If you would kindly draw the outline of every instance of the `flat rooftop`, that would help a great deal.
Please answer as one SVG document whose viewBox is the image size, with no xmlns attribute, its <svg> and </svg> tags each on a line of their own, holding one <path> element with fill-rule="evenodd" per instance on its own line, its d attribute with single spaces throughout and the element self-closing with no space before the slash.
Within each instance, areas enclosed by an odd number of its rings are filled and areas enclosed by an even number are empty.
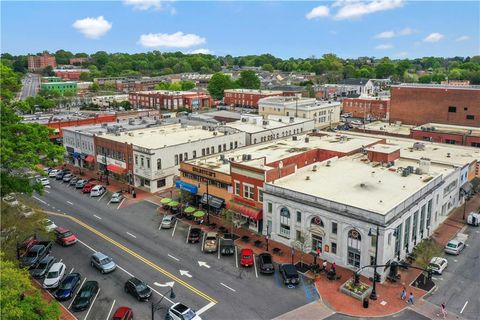
<svg viewBox="0 0 480 320">
<path fill-rule="evenodd" d="M 78 126 L 66 127 L 62 129 L 65 131 L 73 131 L 93 135 L 93 134 L 97 135 L 106 134 L 110 132 L 121 131 L 121 132 L 134 130 L 141 129 L 149 127 L 164 125 L 166 121 L 158 119 L 158 117 L 142 117 L 142 119 L 134 118 L 126 118 L 118 119 L 118 121 L 101 124 L 95 124 Z"/>
<path fill-rule="evenodd" d="M 265 94 L 269 95 L 276 94 L 281 95 L 283 92 L 279 90 L 266 90 L 248 89 L 226 89 L 225 92 L 243 93 L 256 94 Z"/>
<path fill-rule="evenodd" d="M 450 89 L 461 89 L 466 90 L 464 89 L 475 90 L 480 90 L 480 85 L 458 85 L 438 84 L 429 84 L 409 83 L 403 83 L 398 85 L 394 85 L 390 86 L 393 88 L 395 87 L 399 88 L 404 87 L 415 88 L 419 88 L 440 89 L 447 88 Z"/>
<path fill-rule="evenodd" d="M 321 149 L 347 153 L 359 149 L 364 146 L 379 142 L 380 139 L 365 137 L 358 137 L 347 139 L 335 134 L 326 134 L 322 136 L 316 136 L 298 135 L 296 141 L 291 137 L 280 139 L 236 149 L 222 153 L 225 159 L 228 160 L 233 158 L 236 163 L 241 163 L 253 167 L 266 170 L 271 169 L 267 164 L 300 154 L 310 150 Z M 219 155 L 214 155 L 186 161 L 186 162 L 193 165 L 228 174 L 230 173 L 230 163 L 221 159 Z M 252 155 L 252 160 L 243 160 L 243 155 L 248 154 Z M 305 142 L 305 137 L 309 137 L 309 142 Z"/>
<path fill-rule="evenodd" d="M 243 122 L 242 120 L 228 123 L 225 126 L 249 133 L 254 133 L 283 127 L 291 125 L 304 123 L 307 122 L 313 122 L 312 119 L 299 118 L 284 116 L 269 115 L 267 118 L 263 119 L 262 116 L 254 115 L 251 116 L 247 115 L 242 115 L 242 117 L 248 120 Z M 266 125 L 264 121 L 268 121 Z"/>
<path fill-rule="evenodd" d="M 87 113 L 79 112 L 81 113 L 75 112 L 77 113 L 69 113 L 47 114 L 45 113 L 29 115 L 22 115 L 22 122 L 27 123 L 32 123 L 45 124 L 73 120 L 79 120 L 93 118 L 97 115 L 95 114 Z M 98 113 L 96 114 L 103 115 L 112 115 L 112 113 Z"/>
<path fill-rule="evenodd" d="M 275 181 L 274 186 L 313 196 L 338 203 L 384 215 L 423 188 L 432 179 L 442 174 L 448 175 L 453 169 L 447 166 L 431 165 L 428 174 L 411 174 L 406 177 L 402 177 L 401 173 L 396 172 L 396 168 L 411 165 L 418 166 L 417 161 L 399 160 L 394 167 L 388 168 L 379 166 L 375 167 L 371 163 L 365 162 L 365 156 L 358 154 L 346 157 L 330 160 L 328 167 L 326 161 L 310 165 L 297 170 L 295 174 L 290 175 Z M 316 171 L 313 170 L 316 165 Z"/>
<path fill-rule="evenodd" d="M 459 126 L 455 125 L 450 125 L 434 123 L 428 123 L 423 125 L 412 128 L 415 130 L 427 131 L 436 132 L 454 134 L 458 134 L 472 136 L 476 136 L 480 137 L 480 127 Z"/>
<path fill-rule="evenodd" d="M 366 124 L 365 125 L 365 129 L 368 130 L 373 131 L 377 131 L 380 133 L 385 132 L 385 133 L 402 135 L 409 136 L 410 134 L 410 130 L 414 128 L 415 126 L 392 123 L 390 125 L 388 122 L 376 121 Z M 363 126 L 360 128 L 359 129 L 363 129 Z"/>
</svg>

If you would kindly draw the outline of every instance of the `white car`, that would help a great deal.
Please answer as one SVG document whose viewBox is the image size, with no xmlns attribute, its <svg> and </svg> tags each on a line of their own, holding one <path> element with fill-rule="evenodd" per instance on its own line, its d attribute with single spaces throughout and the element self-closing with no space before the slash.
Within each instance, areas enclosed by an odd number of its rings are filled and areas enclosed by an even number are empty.
<svg viewBox="0 0 480 320">
<path fill-rule="evenodd" d="M 55 169 L 54 169 L 50 171 L 48 175 L 50 178 L 56 178 L 57 173 L 61 170 Z"/>
<path fill-rule="evenodd" d="M 121 192 L 117 192 L 113 194 L 112 194 L 111 198 L 110 203 L 120 203 L 123 199 L 124 198 Z"/>
<path fill-rule="evenodd" d="M 42 186 L 46 186 L 50 185 L 49 179 L 45 177 L 39 179 L 39 183 L 43 184 L 42 185 Z"/>
<path fill-rule="evenodd" d="M 106 190 L 104 186 L 100 185 L 96 185 L 91 189 L 90 196 L 92 197 L 101 196 Z"/>
<path fill-rule="evenodd" d="M 448 263 L 447 259 L 440 257 L 433 257 L 430 261 L 430 262 L 427 268 L 440 275 L 441 275 L 448 265 Z"/>
<path fill-rule="evenodd" d="M 454 239 L 448 242 L 444 249 L 444 252 L 449 254 L 458 255 L 459 255 L 461 251 L 465 248 L 465 244 L 461 241 Z"/>
<path fill-rule="evenodd" d="M 52 265 L 48 271 L 45 277 L 43 284 L 43 288 L 50 289 L 57 288 L 59 285 L 65 274 L 65 264 L 61 263 L 62 262 L 57 262 Z"/>
<path fill-rule="evenodd" d="M 195 311 L 181 303 L 175 303 L 168 311 L 168 317 L 166 318 L 173 320 L 201 320 L 201 317 L 196 314 Z"/>
<path fill-rule="evenodd" d="M 10 195 L 5 195 L 7 196 L 3 197 L 3 201 L 8 205 L 12 207 L 15 207 L 19 205 L 19 203 L 17 199 L 14 196 Z"/>
<path fill-rule="evenodd" d="M 47 232 L 53 232 L 57 227 L 57 226 L 52 220 L 48 219 L 45 219 L 43 220 L 45 229 Z"/>
</svg>

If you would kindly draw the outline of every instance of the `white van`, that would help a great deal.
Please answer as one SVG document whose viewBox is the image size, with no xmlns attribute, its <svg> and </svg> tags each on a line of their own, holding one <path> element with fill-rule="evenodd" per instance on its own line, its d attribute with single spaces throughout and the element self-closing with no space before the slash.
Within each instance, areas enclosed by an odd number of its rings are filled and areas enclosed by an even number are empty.
<svg viewBox="0 0 480 320">
<path fill-rule="evenodd" d="M 480 213 L 471 212 L 468 216 L 467 219 L 467 224 L 474 226 L 479 226 L 480 224 Z"/>
<path fill-rule="evenodd" d="M 90 196 L 92 197 L 101 196 L 106 190 L 104 186 L 100 185 L 96 185 L 91 189 Z"/>
</svg>

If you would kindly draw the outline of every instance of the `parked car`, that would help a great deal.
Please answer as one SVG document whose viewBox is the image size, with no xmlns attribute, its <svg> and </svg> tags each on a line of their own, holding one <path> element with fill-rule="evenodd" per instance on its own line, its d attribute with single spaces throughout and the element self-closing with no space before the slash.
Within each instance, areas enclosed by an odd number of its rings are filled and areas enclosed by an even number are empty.
<svg viewBox="0 0 480 320">
<path fill-rule="evenodd" d="M 471 212 L 467 217 L 467 224 L 474 226 L 479 226 L 480 224 L 480 213 Z"/>
<path fill-rule="evenodd" d="M 90 193 L 92 189 L 95 185 L 96 184 L 92 183 L 88 182 L 90 183 L 85 183 L 82 189 L 82 192 L 85 193 Z"/>
<path fill-rule="evenodd" d="M 201 320 L 200 316 L 196 315 L 195 311 L 185 305 L 181 303 L 176 303 L 170 307 L 168 311 L 168 317 L 166 318 L 173 320 Z"/>
<path fill-rule="evenodd" d="M 200 228 L 191 228 L 189 233 L 188 236 L 188 242 L 191 243 L 196 243 L 200 241 L 201 234 L 202 232 Z"/>
<path fill-rule="evenodd" d="M 233 239 L 225 238 L 227 239 L 223 238 L 219 241 L 220 243 L 220 253 L 223 255 L 233 255 L 235 252 L 235 247 Z"/>
<path fill-rule="evenodd" d="M 139 301 L 148 301 L 150 298 L 152 294 L 152 290 L 142 281 L 134 277 L 131 277 L 125 284 L 124 288 L 125 292 L 129 293 Z"/>
<path fill-rule="evenodd" d="M 349 122 L 353 125 L 361 125 L 363 124 L 362 121 L 354 119 Z"/>
<path fill-rule="evenodd" d="M 12 207 L 15 207 L 19 205 L 19 204 L 18 200 L 12 195 L 11 194 L 4 196 L 2 199 L 6 204 Z"/>
<path fill-rule="evenodd" d="M 47 289 L 51 289 L 56 288 L 58 287 L 65 274 L 65 264 L 61 263 L 62 262 L 57 262 L 52 265 L 48 271 L 44 279 L 43 286 L 43 288 Z"/>
<path fill-rule="evenodd" d="M 70 182 L 73 177 L 73 175 L 68 173 L 69 174 L 65 174 L 62 179 L 63 182 Z"/>
<path fill-rule="evenodd" d="M 114 314 L 112 320 L 133 320 L 133 313 L 132 309 L 128 307 L 122 306 L 117 309 Z"/>
<path fill-rule="evenodd" d="M 74 311 L 81 311 L 86 309 L 89 307 L 99 290 L 99 286 L 97 281 L 86 281 L 82 288 L 78 292 L 71 306 Z"/>
<path fill-rule="evenodd" d="M 108 273 L 113 271 L 116 269 L 116 265 L 114 261 L 111 258 L 104 254 L 100 252 L 97 252 L 92 255 L 91 260 L 91 266 L 97 268 L 102 273 Z"/>
<path fill-rule="evenodd" d="M 54 263 L 56 259 L 52 256 L 48 255 L 45 257 L 33 268 L 30 271 L 31 276 L 35 278 L 43 278 Z"/>
<path fill-rule="evenodd" d="M 82 179 L 78 179 L 75 185 L 76 190 L 77 189 L 83 189 L 85 185 L 87 182 L 87 180 Z"/>
<path fill-rule="evenodd" d="M 53 243 L 49 241 L 38 241 L 37 244 L 33 245 L 28 251 L 21 259 L 21 267 L 33 268 L 34 267 L 45 257 L 50 253 Z"/>
<path fill-rule="evenodd" d="M 58 171 L 55 177 L 56 180 L 62 180 L 65 174 L 66 174 L 65 171 Z"/>
<path fill-rule="evenodd" d="M 51 178 L 55 178 L 58 173 L 61 170 L 55 169 L 53 169 L 49 171 L 48 176 Z"/>
<path fill-rule="evenodd" d="M 253 266 L 254 262 L 253 252 L 252 249 L 246 248 L 242 248 L 240 254 L 240 265 L 245 267 L 249 267 Z"/>
<path fill-rule="evenodd" d="M 440 257 L 433 257 L 430 261 L 429 266 L 428 264 L 427 268 L 437 274 L 441 275 L 443 272 L 446 267 L 447 269 L 448 263 L 447 259 Z"/>
<path fill-rule="evenodd" d="M 62 280 L 59 286 L 54 295 L 56 299 L 60 301 L 64 301 L 69 299 L 73 296 L 76 289 L 80 284 L 81 282 L 81 275 L 78 273 L 70 273 Z"/>
<path fill-rule="evenodd" d="M 74 178 L 73 176 L 69 183 L 70 186 L 76 186 L 76 184 L 79 179 L 79 178 L 74 176 Z"/>
<path fill-rule="evenodd" d="M 283 280 L 284 284 L 288 286 L 291 285 L 298 285 L 300 280 L 298 272 L 293 264 L 283 264 L 279 266 L 280 275 L 281 273 Z"/>
<path fill-rule="evenodd" d="M 90 194 L 91 197 L 95 197 L 103 195 L 104 192 L 105 194 L 106 188 L 104 186 L 100 185 L 96 185 L 91 189 Z"/>
<path fill-rule="evenodd" d="M 449 254 L 458 255 L 459 255 L 461 251 L 465 248 L 465 244 L 462 242 L 455 239 L 453 239 L 448 242 L 444 249 L 444 252 Z"/>
<path fill-rule="evenodd" d="M 33 215 L 34 214 L 34 210 L 31 207 L 21 204 L 19 208 L 20 213 L 23 217 L 27 218 Z"/>
<path fill-rule="evenodd" d="M 42 186 L 46 186 L 50 185 L 50 182 L 48 178 L 44 177 L 40 178 L 38 181 Z"/>
<path fill-rule="evenodd" d="M 53 232 L 57 227 L 55 223 L 52 220 L 48 219 L 44 219 L 43 221 L 44 227 L 46 232 Z"/>
<path fill-rule="evenodd" d="M 165 215 L 162 220 L 161 224 L 161 228 L 164 229 L 168 229 L 173 227 L 175 223 L 176 219 L 174 215 Z"/>
<path fill-rule="evenodd" d="M 58 227 L 55 229 L 56 239 L 57 243 L 61 244 L 62 246 L 66 246 L 74 244 L 77 242 L 77 236 L 73 233 L 67 228 L 63 227 Z"/>
<path fill-rule="evenodd" d="M 218 234 L 215 232 L 207 232 L 204 243 L 204 252 L 215 252 L 217 251 L 218 241 Z"/>
<path fill-rule="evenodd" d="M 273 262 L 272 256 L 268 253 L 263 253 L 258 256 L 258 257 L 260 272 L 266 274 L 273 274 L 275 271 L 274 267 Z"/>
<path fill-rule="evenodd" d="M 110 203 L 120 203 L 124 198 L 123 194 L 120 192 L 116 192 L 112 194 L 110 201 Z"/>
</svg>

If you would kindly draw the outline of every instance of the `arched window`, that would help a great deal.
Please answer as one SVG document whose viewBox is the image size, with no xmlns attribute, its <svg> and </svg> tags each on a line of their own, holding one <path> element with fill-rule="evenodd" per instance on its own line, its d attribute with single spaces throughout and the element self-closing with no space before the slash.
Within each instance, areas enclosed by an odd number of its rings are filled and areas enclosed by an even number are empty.
<svg viewBox="0 0 480 320">
<path fill-rule="evenodd" d="M 347 262 L 348 264 L 358 268 L 360 267 L 361 247 L 361 234 L 356 229 L 352 229 L 348 232 L 347 247 Z"/>
<path fill-rule="evenodd" d="M 287 208 L 283 207 L 280 211 L 280 234 L 287 237 L 290 237 L 290 216 L 291 216 L 289 211 Z"/>
<path fill-rule="evenodd" d="M 315 216 L 311 218 L 310 223 L 311 226 L 317 226 L 323 228 L 324 226 L 324 224 L 321 218 L 317 216 Z"/>
</svg>

